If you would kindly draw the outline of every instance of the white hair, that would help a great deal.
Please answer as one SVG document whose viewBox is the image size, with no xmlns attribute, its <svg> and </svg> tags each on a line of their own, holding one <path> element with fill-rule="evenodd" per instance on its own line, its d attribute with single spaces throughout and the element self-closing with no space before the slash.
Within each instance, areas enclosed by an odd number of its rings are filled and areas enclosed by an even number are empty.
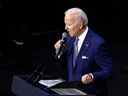
<svg viewBox="0 0 128 96">
<path fill-rule="evenodd" d="M 68 9 L 67 12 L 66 10 L 64 14 L 66 15 L 69 14 L 75 14 L 79 16 L 80 16 L 80 17 L 84 22 L 85 25 L 89 24 L 88 23 L 88 19 L 87 15 L 82 9 L 78 8 L 70 8 L 72 9 Z"/>
</svg>

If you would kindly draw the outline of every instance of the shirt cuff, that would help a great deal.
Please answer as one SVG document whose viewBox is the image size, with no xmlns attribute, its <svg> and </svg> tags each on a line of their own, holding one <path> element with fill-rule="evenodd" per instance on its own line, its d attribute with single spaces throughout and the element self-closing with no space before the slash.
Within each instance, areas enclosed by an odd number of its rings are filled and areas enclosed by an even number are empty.
<svg viewBox="0 0 128 96">
<path fill-rule="evenodd" d="M 93 80 L 94 78 L 94 77 L 92 73 L 89 73 L 89 76 L 90 74 Z"/>
</svg>

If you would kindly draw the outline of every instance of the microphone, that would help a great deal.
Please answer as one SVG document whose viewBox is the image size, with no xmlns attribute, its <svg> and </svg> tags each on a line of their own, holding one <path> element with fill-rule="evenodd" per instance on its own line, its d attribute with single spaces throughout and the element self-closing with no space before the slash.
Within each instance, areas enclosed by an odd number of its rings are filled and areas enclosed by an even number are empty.
<svg viewBox="0 0 128 96">
<path fill-rule="evenodd" d="M 66 37 L 67 39 L 67 34 L 68 33 L 64 32 L 62 34 L 62 39 L 60 40 L 64 41 L 65 39 Z"/>
<path fill-rule="evenodd" d="M 60 48 L 56 48 L 56 58 L 59 59 L 60 59 L 61 55 L 62 55 L 65 48 L 64 44 L 65 42 L 66 37 L 67 39 L 68 34 L 65 32 L 63 32 L 62 35 L 62 37 L 60 41 L 61 41 L 60 44 Z"/>
</svg>

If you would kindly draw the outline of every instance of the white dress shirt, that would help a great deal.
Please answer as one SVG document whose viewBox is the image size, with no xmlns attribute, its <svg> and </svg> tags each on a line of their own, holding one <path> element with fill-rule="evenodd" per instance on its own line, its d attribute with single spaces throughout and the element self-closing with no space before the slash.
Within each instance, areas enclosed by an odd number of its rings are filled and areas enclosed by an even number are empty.
<svg viewBox="0 0 128 96">
<path fill-rule="evenodd" d="M 84 40 L 86 36 L 88 31 L 88 27 L 86 27 L 85 31 L 78 37 L 79 41 L 78 42 L 78 54 L 80 50 Z"/>
</svg>

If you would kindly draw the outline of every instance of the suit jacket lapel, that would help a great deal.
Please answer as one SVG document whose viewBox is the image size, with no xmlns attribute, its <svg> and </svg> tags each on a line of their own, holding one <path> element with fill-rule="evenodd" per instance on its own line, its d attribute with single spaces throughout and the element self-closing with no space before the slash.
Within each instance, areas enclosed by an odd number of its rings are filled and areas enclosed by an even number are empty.
<svg viewBox="0 0 128 96">
<path fill-rule="evenodd" d="M 80 64 L 79 59 L 80 61 L 82 57 L 81 57 L 83 52 L 87 52 L 88 49 L 90 45 L 91 32 L 89 29 L 88 32 L 84 40 L 79 53 L 76 61 L 76 65 L 75 68 L 77 68 L 78 64 L 79 62 Z M 77 64 L 77 62 L 78 62 L 78 63 Z"/>
</svg>

